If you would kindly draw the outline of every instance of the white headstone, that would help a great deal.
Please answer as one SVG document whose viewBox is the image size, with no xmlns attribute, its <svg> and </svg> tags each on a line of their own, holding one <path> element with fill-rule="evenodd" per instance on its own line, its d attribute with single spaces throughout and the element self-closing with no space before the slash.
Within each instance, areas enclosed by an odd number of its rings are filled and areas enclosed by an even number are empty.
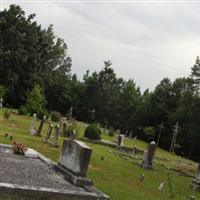
<svg viewBox="0 0 200 200">
<path fill-rule="evenodd" d="M 3 106 L 3 100 L 4 99 L 0 98 L 0 108 L 4 107 Z"/>
<path fill-rule="evenodd" d="M 34 113 L 32 119 L 31 124 L 29 129 L 29 133 L 32 135 L 36 135 L 37 133 L 36 128 L 35 130 L 35 125 L 37 117 L 36 113 Z"/>
<path fill-rule="evenodd" d="M 158 190 L 162 191 L 160 190 L 162 190 L 164 186 L 164 182 L 161 182 L 158 188 Z"/>
</svg>

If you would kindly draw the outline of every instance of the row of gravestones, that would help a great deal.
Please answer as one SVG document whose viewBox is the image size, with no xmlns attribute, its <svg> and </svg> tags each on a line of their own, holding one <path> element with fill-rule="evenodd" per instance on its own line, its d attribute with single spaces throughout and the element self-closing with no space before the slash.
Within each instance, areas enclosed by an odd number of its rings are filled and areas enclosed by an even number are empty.
<svg viewBox="0 0 200 200">
<path fill-rule="evenodd" d="M 150 142 L 146 151 L 144 151 L 143 158 L 141 164 L 139 165 L 145 169 L 151 169 L 153 165 L 153 160 L 155 153 L 157 145 L 153 140 L 152 142 Z M 47 143 L 49 143 L 54 147 L 58 147 L 58 139 L 60 131 L 59 125 L 56 125 L 50 124 L 48 128 L 46 136 L 44 140 Z M 43 118 L 40 123 L 38 130 L 36 132 L 35 126 L 36 118 L 36 114 L 34 114 L 33 117 L 29 131 L 30 131 L 30 134 L 35 135 L 40 135 L 44 124 L 46 119 L 46 117 Z M 199 164 L 197 174 L 195 179 L 193 180 L 192 185 L 193 189 L 198 190 L 200 190 L 200 162 Z M 117 145 L 119 146 L 123 146 L 124 139 L 124 135 L 119 134 L 117 138 Z M 63 147 L 63 149 L 67 149 L 64 146 L 67 144 L 68 147 L 69 145 L 70 140 L 72 142 L 75 138 L 75 130 L 71 135 L 69 140 L 64 142 Z M 66 151 L 65 153 L 61 155 L 60 162 L 69 167 L 66 168 L 72 168 L 68 166 L 68 162 L 65 155 Z M 65 131 L 66 127 L 67 127 L 67 123 L 65 118 L 63 118 L 61 125 L 63 131 Z M 55 129 L 53 142 L 51 144 L 50 142 L 50 138 L 53 128 Z M 86 173 L 88 163 L 89 165 L 89 160 L 88 158 L 88 162 L 84 169 L 84 176 Z M 135 145 L 133 148 L 133 152 L 131 153 L 135 154 L 136 149 Z M 191 196 L 190 198 L 191 200 L 195 200 L 195 197 Z M 88 154 L 91 154 L 91 150 L 90 153 Z"/>
<path fill-rule="evenodd" d="M 148 146 L 147 150 L 145 151 L 144 152 L 142 162 L 140 165 L 142 167 L 146 169 L 148 169 L 152 168 L 153 160 L 156 149 L 156 145 L 157 146 L 155 142 L 153 140 Z M 124 135 L 120 134 L 118 134 L 117 139 L 117 146 L 120 147 L 124 146 Z M 137 147 L 135 145 L 132 150 L 132 155 L 134 156 L 137 151 Z"/>
<path fill-rule="evenodd" d="M 46 136 L 45 135 L 44 141 L 45 143 L 49 143 L 52 147 L 59 147 L 58 141 L 60 133 L 64 134 L 66 131 L 68 125 L 70 125 L 71 124 L 67 123 L 66 118 L 63 118 L 60 125 L 56 124 L 57 125 L 51 124 L 49 124 L 49 125 Z M 44 116 L 40 123 L 40 124 L 37 130 L 36 131 L 35 125 L 37 117 L 36 114 L 33 114 L 32 120 L 31 123 L 29 130 L 30 135 L 41 136 L 41 134 L 44 124 L 46 120 L 46 116 Z M 71 139 L 75 139 L 76 133 L 74 129 L 70 134 L 69 137 Z M 54 141 L 50 142 L 50 138 L 52 133 L 53 127 L 54 129 L 54 135 L 53 140 Z"/>
<path fill-rule="evenodd" d="M 144 151 L 142 162 L 140 164 L 141 167 L 145 169 L 151 169 L 153 166 L 153 160 L 155 153 L 157 145 L 155 145 L 157 144 L 153 141 L 149 143 L 147 150 Z M 192 185 L 193 190 L 200 190 L 200 163 L 199 163 L 197 172 L 196 176 L 193 180 Z M 125 135 L 118 135 L 117 140 L 117 145 L 119 146 L 123 146 L 124 136 Z M 132 152 L 133 156 L 137 150 L 136 146 L 134 146 Z M 192 197 L 191 195 L 190 200 L 194 200 L 196 199 L 193 195 Z M 163 183 L 160 184 L 159 188 L 163 186 Z"/>
</svg>

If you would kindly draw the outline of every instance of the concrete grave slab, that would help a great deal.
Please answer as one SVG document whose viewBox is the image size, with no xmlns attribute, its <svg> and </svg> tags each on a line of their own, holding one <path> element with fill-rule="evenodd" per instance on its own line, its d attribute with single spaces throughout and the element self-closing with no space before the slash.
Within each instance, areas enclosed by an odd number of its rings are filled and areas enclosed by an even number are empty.
<svg viewBox="0 0 200 200">
<path fill-rule="evenodd" d="M 81 186 L 73 185 L 71 181 L 67 179 L 70 176 L 65 174 L 65 171 L 57 170 L 60 166 L 55 163 L 36 151 L 32 149 L 28 149 L 24 156 L 13 154 L 11 145 L 4 145 L 0 144 L 0 198 L 1 194 L 5 194 L 14 195 L 16 198 L 13 199 L 36 199 L 40 200 L 44 199 L 53 200 L 53 199 L 60 200 L 68 199 L 69 200 L 105 200 L 110 198 L 101 192 L 90 185 L 83 185 Z"/>
<path fill-rule="evenodd" d="M 89 163 L 92 151 L 92 149 L 83 143 L 83 142 L 75 140 L 65 139 L 63 143 L 63 145 L 61 154 L 59 162 L 59 164 L 67 169 L 73 173 L 73 174 L 84 177 L 86 176 L 87 170 Z"/>
</svg>

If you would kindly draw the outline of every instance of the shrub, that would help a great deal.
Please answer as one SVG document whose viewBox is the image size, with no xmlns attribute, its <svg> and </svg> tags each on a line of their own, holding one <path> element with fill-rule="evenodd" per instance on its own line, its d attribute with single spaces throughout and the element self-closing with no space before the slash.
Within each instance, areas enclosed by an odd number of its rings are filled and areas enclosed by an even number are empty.
<svg viewBox="0 0 200 200">
<path fill-rule="evenodd" d="M 55 111 L 52 111 L 51 114 L 51 120 L 54 122 L 59 122 L 62 116 L 59 112 Z"/>
<path fill-rule="evenodd" d="M 115 135 L 115 131 L 111 128 L 112 129 L 109 129 L 108 135 L 112 137 Z"/>
<path fill-rule="evenodd" d="M 46 100 L 45 101 L 45 96 L 43 94 L 42 89 L 39 84 L 38 86 L 37 84 L 36 84 L 33 89 L 29 92 L 27 94 L 27 101 L 25 105 L 26 108 L 29 114 L 37 113 L 39 115 L 44 113 L 45 112 L 46 112 L 44 108 L 45 108 Z"/>
<path fill-rule="evenodd" d="M 0 86 L 0 98 L 4 98 L 6 94 L 7 90 L 5 86 L 1 85 Z"/>
<path fill-rule="evenodd" d="M 7 109 L 4 111 L 4 118 L 6 119 L 10 119 L 11 114 L 11 110 Z"/>
<path fill-rule="evenodd" d="M 155 131 L 154 127 L 145 127 L 144 130 L 145 135 L 148 136 L 154 136 L 155 135 Z"/>
<path fill-rule="evenodd" d="M 38 119 L 42 120 L 45 115 L 47 120 L 49 116 L 49 115 L 47 111 L 47 110 L 41 108 L 41 109 L 38 110 L 38 112 L 36 112 Z"/>
<path fill-rule="evenodd" d="M 23 105 L 19 108 L 18 113 L 20 115 L 27 115 L 28 112 L 25 106 Z"/>
<path fill-rule="evenodd" d="M 85 131 L 84 136 L 85 137 L 89 139 L 96 140 L 102 139 L 101 138 L 101 131 L 96 124 L 92 124 L 88 126 Z"/>
</svg>

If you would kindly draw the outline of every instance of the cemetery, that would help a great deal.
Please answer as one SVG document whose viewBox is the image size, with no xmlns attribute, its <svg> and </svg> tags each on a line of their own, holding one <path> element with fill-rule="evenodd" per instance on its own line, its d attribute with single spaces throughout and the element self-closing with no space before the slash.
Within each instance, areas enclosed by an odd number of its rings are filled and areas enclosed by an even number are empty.
<svg viewBox="0 0 200 200">
<path fill-rule="evenodd" d="M 169 153 L 156 147 L 154 140 L 148 145 L 136 139 L 130 139 L 117 135 L 113 138 L 104 133 L 102 142 L 96 142 L 83 137 L 83 132 L 87 125 L 79 121 L 76 130 L 81 133 L 77 136 L 74 135 L 66 139 L 58 131 L 58 126 L 46 119 L 39 120 L 34 113 L 32 117 L 24 116 L 19 116 L 14 109 L 10 119 L 8 120 L 3 117 L 1 108 L 1 121 L 0 136 L 1 142 L 0 149 L 1 161 L 0 196 L 4 199 L 11 198 L 15 199 L 22 197 L 29 199 L 36 199 L 36 193 L 38 199 L 133 199 L 151 199 L 170 199 L 169 185 L 172 185 L 174 193 L 178 193 L 183 198 L 188 199 L 193 198 L 197 200 L 200 196 L 198 192 L 200 179 L 197 171 L 199 171 L 197 163 L 188 160 Z M 12 153 L 12 147 L 13 141 L 17 141 L 26 145 L 24 156 L 16 155 Z M 37 133 L 40 129 L 40 135 Z M 12 140 L 9 138 L 12 134 Z M 65 118 L 63 123 L 66 123 Z"/>
<path fill-rule="evenodd" d="M 179 14 L 171 12 L 172 6 L 164 7 L 163 11 L 170 10 L 165 20 L 159 21 L 166 12 L 157 12 L 162 6 L 157 9 L 155 4 L 150 8 L 138 2 L 136 7 L 130 6 L 129 2 L 122 8 L 108 2 L 95 6 L 90 2 L 83 5 L 76 1 L 75 7 L 71 1 L 44 1 L 31 2 L 17 1 L 21 5 L 12 4 L 6 0 L 1 0 L 0 7 L 0 200 L 145 200 L 200 200 L 200 59 L 198 55 L 191 69 L 190 74 L 175 78 L 182 71 L 183 60 L 187 66 L 193 54 L 199 51 L 192 51 L 187 47 L 194 47 L 199 41 L 193 41 L 195 35 L 198 39 L 199 32 L 185 36 L 189 33 L 184 26 L 185 22 L 198 22 L 198 10 L 190 17 L 185 13 L 186 7 Z M 35 18 L 35 13 L 26 13 L 24 8 L 32 10 L 32 6 L 41 14 Z M 137 85 L 134 79 L 140 77 L 141 86 Z M 192 40 L 191 44 L 186 42 L 187 38 Z M 173 72 L 173 79 L 167 78 L 159 79 L 163 77 L 172 77 Z M 177 3 L 173 9 L 178 9 Z M 187 28 L 192 29 L 191 23 Z M 112 1 L 117 4 L 122 2 Z M 170 26 L 164 26 L 170 22 Z M 196 9 L 195 5 L 191 10 Z M 183 23 L 178 20 L 183 19 Z"/>
</svg>

